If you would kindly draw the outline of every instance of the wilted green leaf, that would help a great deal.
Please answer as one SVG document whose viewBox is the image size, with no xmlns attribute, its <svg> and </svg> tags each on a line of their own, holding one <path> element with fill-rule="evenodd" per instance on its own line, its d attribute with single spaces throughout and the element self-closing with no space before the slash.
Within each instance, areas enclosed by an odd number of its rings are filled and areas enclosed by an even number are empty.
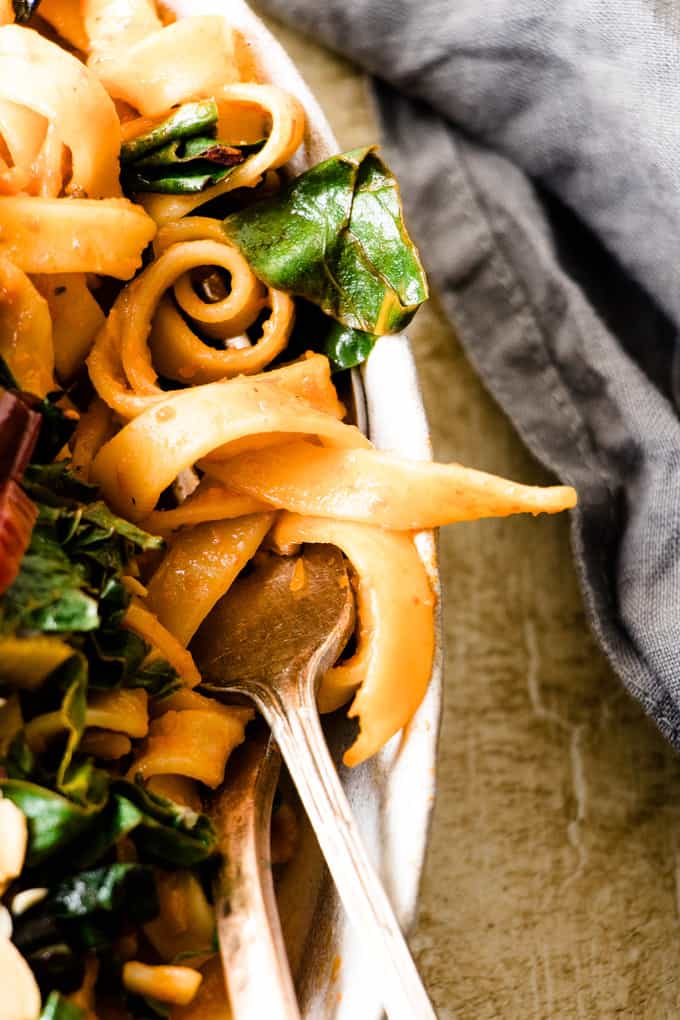
<svg viewBox="0 0 680 1020">
<path fill-rule="evenodd" d="M 216 139 L 218 115 L 217 106 L 213 99 L 185 104 L 162 123 L 143 135 L 124 144 L 121 151 L 122 182 L 125 193 L 150 192 L 173 194 L 195 194 L 222 181 L 252 153 L 260 149 L 265 141 L 229 145 Z"/>
<path fill-rule="evenodd" d="M 216 835 L 208 817 L 150 792 L 139 782 L 132 783 L 126 780 L 116 780 L 113 785 L 115 793 L 133 803 L 144 817 L 132 835 L 141 858 L 163 865 L 190 867 L 203 861 L 215 851 Z"/>
<path fill-rule="evenodd" d="M 244 254 L 257 276 L 268 285 L 308 299 L 347 328 L 377 335 L 403 330 L 428 294 L 426 278 L 416 249 L 405 228 L 397 182 L 372 147 L 354 150 L 330 159 L 306 172 L 277 194 L 229 216 L 223 223 L 226 235 Z M 361 353 L 353 339 L 355 353 Z"/>
<path fill-rule="evenodd" d="M 27 817 L 29 834 L 27 861 L 28 866 L 34 866 L 41 863 L 81 835 L 91 824 L 93 811 L 87 807 L 76 804 L 58 793 L 33 783 L 14 779 L 1 779 L 0 785 L 3 795 L 14 802 Z"/>
<path fill-rule="evenodd" d="M 144 923 L 157 916 L 159 909 L 158 898 L 153 874 L 150 867 L 130 862 L 120 862 L 105 867 L 79 872 L 64 879 L 51 889 L 49 895 L 40 905 L 40 910 L 60 918 L 80 918 L 100 912 L 121 914 L 129 922 Z"/>
<path fill-rule="evenodd" d="M 123 166 L 136 161 L 175 140 L 184 139 L 209 133 L 209 129 L 216 130 L 218 119 L 218 106 L 212 98 L 184 104 L 161 123 L 149 131 L 124 143 L 121 148 L 120 159 Z"/>
</svg>

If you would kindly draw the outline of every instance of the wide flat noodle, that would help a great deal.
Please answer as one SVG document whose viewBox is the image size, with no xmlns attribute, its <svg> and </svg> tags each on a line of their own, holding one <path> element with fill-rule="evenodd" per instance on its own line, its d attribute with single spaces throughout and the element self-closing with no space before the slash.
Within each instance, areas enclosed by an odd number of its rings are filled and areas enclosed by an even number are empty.
<svg viewBox="0 0 680 1020">
<path fill-rule="evenodd" d="M 202 524 L 183 531 L 174 539 L 166 556 L 149 583 L 147 604 L 161 622 L 183 646 L 188 645 L 195 632 L 220 598 L 224 596 L 233 582 L 258 549 L 274 521 L 274 513 L 262 513 L 235 519 Z"/>
<path fill-rule="evenodd" d="M 266 291 L 258 282 L 242 255 L 226 243 L 218 221 L 197 217 L 173 226 L 157 244 L 158 257 L 118 296 L 89 360 L 91 378 L 100 395 L 121 415 L 130 418 L 165 398 L 151 354 L 157 358 L 159 371 L 179 382 L 208 383 L 240 374 L 258 372 L 285 347 L 293 324 L 294 305 L 289 295 L 273 290 Z M 271 309 L 258 343 L 238 349 L 214 350 L 200 339 L 165 294 L 172 287 L 184 312 L 202 329 L 207 326 L 227 337 L 240 333 L 255 321 L 265 305 Z M 193 291 L 189 275 L 194 268 L 218 266 L 229 273 L 232 289 L 225 299 L 215 304 L 200 301 Z"/>
<path fill-rule="evenodd" d="M 142 527 L 150 533 L 164 536 L 177 529 L 209 522 L 238 518 L 243 516 L 268 510 L 267 504 L 251 497 L 231 492 L 222 485 L 207 478 L 203 480 L 194 492 L 175 509 L 163 511 L 155 511 L 142 521 Z"/>
<path fill-rule="evenodd" d="M 89 691 L 85 722 L 86 727 L 95 727 L 122 733 L 134 738 L 141 738 L 146 736 L 149 727 L 148 706 L 148 693 L 142 689 L 120 689 L 111 691 Z"/>
<path fill-rule="evenodd" d="M 228 453 L 228 444 L 245 437 L 286 433 L 315 435 L 325 444 L 335 446 L 370 446 L 369 441 L 355 428 L 317 411 L 305 401 L 286 393 L 279 385 L 253 377 L 205 385 L 171 395 L 130 422 L 99 452 L 92 466 L 92 477 L 99 483 L 106 498 L 114 509 L 133 520 L 141 520 L 153 510 L 162 491 L 184 470 L 210 454 L 222 457 Z"/>
<path fill-rule="evenodd" d="M 94 273 L 129 279 L 140 266 L 142 253 L 155 234 L 155 224 L 139 207 L 123 198 L 98 201 L 93 199 L 41 198 L 26 196 L 0 197 L 0 255 L 4 254 L 26 273 Z"/>
<path fill-rule="evenodd" d="M 39 12 L 41 17 L 51 25 L 63 39 L 76 49 L 84 53 L 88 48 L 89 43 L 82 12 L 80 0 L 41 0 Z"/>
<path fill-rule="evenodd" d="M 227 487 L 275 507 L 303 514 L 358 521 L 402 531 L 434 528 L 445 524 L 520 513 L 556 513 L 576 505 L 576 492 L 568 486 L 527 486 L 460 465 L 411 460 L 375 450 L 338 450 L 318 447 L 307 441 L 242 454 L 225 462 L 205 464 L 206 470 Z"/>
<path fill-rule="evenodd" d="M 273 541 L 284 548 L 307 542 L 337 545 L 349 559 L 357 574 L 357 647 L 351 658 L 328 672 L 323 679 L 319 700 L 321 710 L 328 711 L 339 707 L 359 688 L 348 714 L 359 719 L 360 734 L 344 756 L 345 765 L 355 766 L 370 757 L 410 720 L 421 702 L 430 680 L 434 650 L 434 598 L 424 566 L 410 536 L 366 525 L 284 513 L 279 518 L 272 532 Z"/>
<path fill-rule="evenodd" d="M 15 167 L 32 175 L 34 162 L 38 156 L 44 141 L 48 122 L 47 118 L 24 105 L 2 99 L 0 103 L 0 133 Z"/>
<path fill-rule="evenodd" d="M 88 482 L 91 464 L 98 451 L 114 433 L 113 416 L 107 405 L 98 398 L 93 398 L 86 412 L 82 414 L 70 443 L 71 451 L 71 467 L 74 473 L 83 481 Z"/>
<path fill-rule="evenodd" d="M 161 28 L 162 24 L 156 12 L 153 0 L 78 0 L 85 32 L 87 33 L 90 48 L 95 54 L 111 52 L 117 49 L 128 49 Z"/>
<path fill-rule="evenodd" d="M 46 118 L 54 127 L 56 135 L 71 151 L 72 174 L 67 186 L 68 191 L 94 198 L 120 196 L 118 159 L 120 146 L 120 126 L 113 102 L 95 75 L 73 56 L 32 30 L 15 25 L 7 25 L 0 28 L 0 98 L 27 107 Z"/>
<path fill-rule="evenodd" d="M 235 62 L 233 33 L 226 20 L 218 15 L 193 16 L 136 38 L 138 25 L 114 14 L 92 16 L 93 8 L 115 8 L 114 3 L 97 0 L 84 0 L 85 22 L 89 34 L 91 49 L 88 64 L 96 73 L 112 96 L 123 100 L 146 116 L 155 116 L 184 101 L 211 96 L 226 83 L 239 78 Z M 141 6 L 137 2 L 135 7 L 138 12 Z"/>
</svg>

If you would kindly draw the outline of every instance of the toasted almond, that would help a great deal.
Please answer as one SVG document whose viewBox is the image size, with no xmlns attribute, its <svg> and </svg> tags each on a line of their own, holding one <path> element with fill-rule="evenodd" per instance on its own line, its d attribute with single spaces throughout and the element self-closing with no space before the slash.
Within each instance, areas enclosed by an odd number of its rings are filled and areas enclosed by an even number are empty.
<svg viewBox="0 0 680 1020">
<path fill-rule="evenodd" d="M 4 892 L 9 883 L 21 873 L 26 853 L 28 832 L 26 818 L 22 811 L 11 801 L 3 798 L 0 802 L 0 832 L 2 837 L 0 841 L 0 893 Z"/>
<path fill-rule="evenodd" d="M 41 1011 L 41 995 L 35 978 L 27 962 L 8 938 L 0 936 L 0 987 L 4 991 L 0 998 L 0 1020 L 37 1020 Z"/>
</svg>

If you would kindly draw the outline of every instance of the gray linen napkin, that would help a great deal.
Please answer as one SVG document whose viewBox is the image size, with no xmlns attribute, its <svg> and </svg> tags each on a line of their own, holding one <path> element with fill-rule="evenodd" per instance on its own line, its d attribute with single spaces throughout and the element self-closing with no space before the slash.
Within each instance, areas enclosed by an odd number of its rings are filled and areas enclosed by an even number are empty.
<svg viewBox="0 0 680 1020">
<path fill-rule="evenodd" d="M 674 746 L 680 745 L 680 427 L 673 394 L 680 391 L 680 363 L 674 355 L 680 304 L 676 257 L 680 233 L 680 6 L 673 0 L 577 0 L 558 5 L 552 0 L 323 0 L 260 0 L 260 7 L 325 41 L 373 72 L 387 154 L 400 179 L 412 230 L 432 279 L 471 359 L 536 456 L 579 492 L 580 504 L 573 516 L 574 547 L 591 624 L 616 670 Z"/>
</svg>

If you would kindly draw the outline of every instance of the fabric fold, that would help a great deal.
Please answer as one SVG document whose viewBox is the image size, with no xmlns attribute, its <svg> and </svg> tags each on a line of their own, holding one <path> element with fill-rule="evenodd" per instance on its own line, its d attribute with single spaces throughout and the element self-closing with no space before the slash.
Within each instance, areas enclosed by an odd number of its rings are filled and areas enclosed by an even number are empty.
<svg viewBox="0 0 680 1020">
<path fill-rule="evenodd" d="M 578 0 L 557 9 L 545 0 L 459 0 L 455 5 L 439 0 L 329 0 L 321 10 L 310 0 L 264 0 L 263 8 L 309 30 L 378 76 L 375 87 L 387 156 L 400 181 L 410 227 L 442 303 L 473 363 L 534 454 L 564 481 L 577 487 L 580 503 L 573 515 L 573 544 L 589 619 L 614 668 L 669 740 L 680 749 L 680 425 L 674 399 L 680 374 L 675 342 L 680 306 L 680 290 L 675 281 L 675 242 L 680 233 L 680 123 L 669 115 L 680 92 L 676 53 L 680 23 L 670 24 L 662 5 L 636 0 L 613 6 L 594 0 Z"/>
</svg>

